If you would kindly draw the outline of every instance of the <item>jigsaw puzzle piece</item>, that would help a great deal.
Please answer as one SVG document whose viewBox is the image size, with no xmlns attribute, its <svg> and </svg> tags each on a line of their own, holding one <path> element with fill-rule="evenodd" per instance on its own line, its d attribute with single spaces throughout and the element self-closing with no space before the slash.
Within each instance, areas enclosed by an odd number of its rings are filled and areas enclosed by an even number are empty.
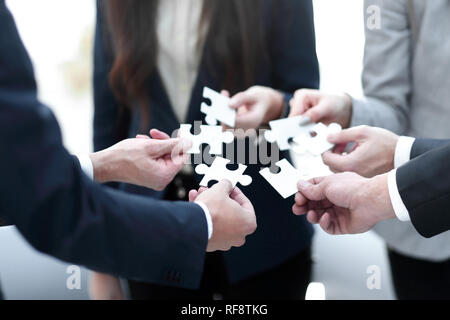
<svg viewBox="0 0 450 320">
<path fill-rule="evenodd" d="M 230 162 L 229 160 L 220 157 L 216 157 L 214 161 L 210 167 L 204 164 L 198 165 L 195 169 L 196 173 L 200 175 L 204 175 L 204 177 L 200 183 L 200 186 L 207 187 L 210 181 L 216 181 L 227 180 L 231 182 L 234 188 L 238 183 L 244 186 L 249 186 L 252 182 L 252 177 L 243 174 L 247 168 L 247 166 L 240 164 L 239 165 L 238 169 L 233 171 L 228 169 L 227 166 Z"/>
<path fill-rule="evenodd" d="M 325 152 L 333 148 L 335 144 L 328 142 L 328 135 L 341 132 L 342 128 L 339 124 L 333 123 L 328 126 L 322 123 L 318 123 L 313 127 L 311 131 L 315 136 L 311 136 L 311 133 L 304 133 L 300 135 L 293 140 L 297 145 L 293 150 L 298 153 L 310 152 L 314 155 L 321 155 Z"/>
<path fill-rule="evenodd" d="M 205 87 L 203 93 L 203 97 L 211 101 L 211 105 L 207 105 L 206 103 L 201 103 L 201 112 L 207 115 L 205 119 L 208 124 L 214 126 L 218 124 L 218 121 L 225 124 L 233 129 L 235 127 L 236 115 L 236 111 L 230 107 L 230 98 L 227 97 L 209 88 Z"/>
<path fill-rule="evenodd" d="M 289 139 L 297 137 L 305 133 L 309 133 L 315 125 L 310 123 L 310 119 L 308 117 L 300 116 L 290 118 L 282 119 L 269 122 L 271 129 L 266 131 L 264 135 L 266 140 L 271 143 L 277 143 L 280 150 L 281 151 L 289 150 L 290 148 Z"/>
<path fill-rule="evenodd" d="M 283 159 L 275 164 L 281 169 L 279 173 L 275 174 L 270 171 L 270 168 L 266 168 L 260 171 L 260 173 L 275 190 L 285 199 L 297 193 L 298 189 L 297 185 L 299 180 L 309 180 L 313 178 L 313 177 L 306 173 L 296 169 L 285 159 Z"/>
<path fill-rule="evenodd" d="M 232 132 L 222 130 L 224 129 L 220 126 L 208 126 L 204 125 L 200 126 L 201 131 L 198 135 L 194 135 L 191 133 L 192 125 L 186 124 L 180 125 L 179 133 L 179 137 L 187 139 L 192 141 L 192 147 L 187 152 L 187 154 L 201 154 L 201 145 L 206 144 L 210 146 L 210 151 L 208 152 L 212 155 L 221 155 L 223 151 L 223 143 L 230 143 L 234 141 L 234 136 Z"/>
<path fill-rule="evenodd" d="M 297 170 L 301 171 L 305 176 L 307 175 L 311 177 L 311 178 L 327 176 L 333 174 L 327 165 L 324 164 L 323 160 L 321 155 L 314 155 L 308 152 L 307 152 L 296 155 L 293 159 L 294 163 L 296 166 Z"/>
</svg>

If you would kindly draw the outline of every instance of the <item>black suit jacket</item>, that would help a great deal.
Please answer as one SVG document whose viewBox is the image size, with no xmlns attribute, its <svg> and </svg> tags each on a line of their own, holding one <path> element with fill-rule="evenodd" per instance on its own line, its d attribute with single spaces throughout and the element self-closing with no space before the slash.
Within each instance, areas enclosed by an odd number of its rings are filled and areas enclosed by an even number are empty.
<svg viewBox="0 0 450 320">
<path fill-rule="evenodd" d="M 52 112 L 37 100 L 36 85 L 31 62 L 17 32 L 14 21 L 3 0 L 0 0 L 0 145 L 2 152 L 0 159 L 1 176 L 0 183 L 0 214 L 17 227 L 22 234 L 36 249 L 68 262 L 85 266 L 97 271 L 118 275 L 128 278 L 160 284 L 192 288 L 199 287 L 207 243 L 207 227 L 204 213 L 198 205 L 187 203 L 170 203 L 119 192 L 94 183 L 82 173 L 79 162 L 63 148 L 59 126 Z"/>
<path fill-rule="evenodd" d="M 248 166 L 246 173 L 253 177 L 253 183 L 243 189 L 255 206 L 258 222 L 258 231 L 248 238 L 245 246 L 223 253 L 229 278 L 233 283 L 271 269 L 287 261 L 310 246 L 313 233 L 313 229 L 303 216 L 295 216 L 291 214 L 292 202 L 282 199 L 262 177 L 259 172 L 267 163 Z M 254 84 L 272 87 L 288 94 L 300 88 L 317 88 L 319 84 L 319 71 L 315 48 L 315 41 L 312 0 L 264 0 L 265 10 L 264 22 L 270 61 L 258 66 L 258 72 Z M 94 84 L 95 105 L 94 128 L 94 145 L 96 150 L 103 149 L 126 137 L 134 137 L 139 131 L 139 114 L 133 114 L 125 136 L 121 136 L 122 132 L 117 119 L 120 114 L 119 102 L 115 98 L 109 85 L 108 76 L 112 66 L 112 53 L 109 46 L 110 38 L 104 27 L 101 5 L 99 6 L 95 45 Z M 150 100 L 149 119 L 149 127 L 159 129 L 170 134 L 180 125 L 166 92 L 164 85 L 158 72 L 154 72 L 148 80 L 147 92 Z M 192 123 L 197 120 L 203 120 L 204 116 L 200 111 L 203 87 L 207 86 L 216 90 L 227 89 L 222 87 L 224 75 L 212 73 L 207 62 L 203 60 L 199 67 L 197 79 L 192 91 L 186 123 Z M 158 193 L 134 186 L 121 184 L 120 188 L 129 192 L 159 198 L 164 196 L 164 192 Z M 289 158 L 289 153 L 281 153 L 281 158 Z M 207 41 L 205 45 L 205 53 L 210 47 Z M 219 69 L 224 66 L 214 66 Z M 247 153 L 246 159 L 251 159 Z M 241 90 L 248 89 L 242 86 Z"/>
<path fill-rule="evenodd" d="M 402 199 L 409 212 L 413 225 L 422 236 L 429 238 L 435 236 L 446 231 L 450 230 L 450 140 L 416 139 L 411 152 L 411 156 L 412 160 L 397 170 L 397 184 Z"/>
</svg>

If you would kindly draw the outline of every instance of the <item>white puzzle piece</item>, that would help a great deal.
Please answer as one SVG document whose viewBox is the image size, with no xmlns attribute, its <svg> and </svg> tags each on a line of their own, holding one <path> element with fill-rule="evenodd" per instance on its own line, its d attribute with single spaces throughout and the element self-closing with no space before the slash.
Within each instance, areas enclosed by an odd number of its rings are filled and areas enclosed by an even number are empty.
<svg viewBox="0 0 450 320">
<path fill-rule="evenodd" d="M 335 145 L 327 141 L 328 135 L 338 133 L 343 130 L 339 124 L 333 123 L 328 126 L 322 123 L 318 123 L 310 130 L 316 135 L 312 137 L 310 133 L 303 133 L 299 136 L 295 137 L 293 141 L 298 145 L 292 150 L 297 153 L 302 153 L 309 152 L 315 155 L 321 155 L 325 152 L 333 148 Z"/>
<path fill-rule="evenodd" d="M 207 115 L 205 119 L 207 124 L 214 126 L 218 124 L 218 121 L 232 128 L 236 127 L 235 126 L 236 116 L 236 111 L 230 107 L 230 98 L 227 97 L 209 88 L 205 87 L 203 93 L 203 97 L 211 101 L 211 105 L 207 105 L 206 103 L 201 103 L 201 112 Z"/>
<path fill-rule="evenodd" d="M 295 168 L 285 159 L 283 159 L 275 164 L 280 168 L 280 172 L 274 175 L 270 170 L 270 168 L 266 168 L 260 171 L 260 173 L 284 199 L 288 198 L 298 192 L 298 186 L 297 188 L 298 181 L 303 180 L 309 180 L 314 177 L 310 175 L 306 172 L 303 172 Z"/>
<path fill-rule="evenodd" d="M 289 139 L 297 137 L 303 134 L 309 133 L 311 131 L 315 124 L 309 124 L 310 121 L 308 117 L 300 116 L 295 117 L 277 120 L 269 122 L 271 129 L 266 131 L 264 135 L 266 140 L 271 143 L 277 142 L 280 151 L 284 151 L 290 149 Z"/>
<path fill-rule="evenodd" d="M 202 144 L 206 144 L 210 146 L 210 151 L 208 152 L 212 155 L 221 155 L 223 151 L 223 143 L 230 143 L 234 141 L 234 136 L 232 132 L 228 131 L 223 131 L 223 128 L 220 126 L 208 126 L 204 125 L 200 126 L 201 133 L 197 135 L 194 135 L 191 133 L 192 125 L 186 124 L 180 125 L 180 127 L 178 136 L 192 141 L 192 145 L 191 149 L 186 152 L 189 154 L 200 154 L 201 152 L 200 147 Z"/>
<path fill-rule="evenodd" d="M 293 158 L 294 163 L 296 168 L 302 172 L 306 175 L 310 176 L 311 178 L 327 176 L 333 174 L 327 165 L 324 164 L 323 160 L 321 155 L 314 155 L 308 152 L 303 152 L 305 153 L 296 154 Z"/>
<path fill-rule="evenodd" d="M 247 166 L 240 164 L 238 169 L 234 171 L 230 170 L 226 167 L 230 162 L 229 160 L 220 157 L 216 157 L 214 161 L 210 167 L 204 164 L 198 165 L 195 170 L 198 175 L 205 175 L 199 186 L 207 187 L 210 181 L 216 181 L 227 180 L 231 182 L 234 188 L 238 183 L 244 186 L 249 186 L 252 182 L 252 177 L 243 174 L 247 168 Z"/>
</svg>

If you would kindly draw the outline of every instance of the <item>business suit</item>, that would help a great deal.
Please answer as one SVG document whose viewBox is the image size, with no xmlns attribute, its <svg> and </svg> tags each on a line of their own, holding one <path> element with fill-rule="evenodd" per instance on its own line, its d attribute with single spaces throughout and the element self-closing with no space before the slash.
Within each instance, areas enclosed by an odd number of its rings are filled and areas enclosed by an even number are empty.
<svg viewBox="0 0 450 320">
<path fill-rule="evenodd" d="M 259 173 L 262 165 L 250 165 L 246 173 L 252 176 L 254 180 L 251 186 L 243 189 L 254 204 L 258 220 L 258 230 L 247 242 L 245 246 L 223 254 L 229 280 L 234 284 L 277 267 L 310 248 L 313 230 L 304 217 L 294 217 L 291 213 L 291 202 L 281 199 L 262 178 Z M 299 88 L 317 88 L 319 84 L 319 73 L 315 47 L 313 18 L 311 1 L 284 1 L 265 1 L 265 26 L 268 36 L 270 59 L 267 64 L 258 66 L 258 73 L 254 84 L 273 87 L 288 94 Z M 113 58 L 108 43 L 108 36 L 103 29 L 103 18 L 101 13 L 98 17 L 95 45 L 94 84 L 95 90 L 94 145 L 96 150 L 110 146 L 120 139 L 135 136 L 139 131 L 139 114 L 135 113 L 131 114 L 125 136 L 120 136 L 123 131 L 118 124 L 119 104 L 112 93 L 108 83 L 108 74 L 111 69 Z M 175 115 L 159 73 L 155 72 L 149 77 L 147 90 L 150 100 L 149 128 L 155 128 L 170 133 L 179 128 L 180 123 Z M 208 69 L 206 61 L 201 61 L 196 82 L 192 92 L 186 123 L 204 119 L 204 115 L 200 111 L 203 87 L 207 86 L 218 91 L 222 90 L 224 79 L 217 77 Z M 120 185 L 121 189 L 134 193 L 145 194 L 152 197 L 165 197 L 168 191 L 157 193 L 132 186 Z M 289 158 L 289 153 L 282 153 L 280 157 Z M 201 177 L 195 176 L 198 185 Z M 208 50 L 208 43 L 205 43 L 205 50 Z"/>
<path fill-rule="evenodd" d="M 440 139 L 450 136 L 448 121 L 450 110 L 448 105 L 450 81 L 448 75 L 450 71 L 450 44 L 448 40 L 450 0 L 423 1 L 419 0 L 398 0 L 394 1 L 374 0 L 365 0 L 364 9 L 369 12 L 371 7 L 380 8 L 381 28 L 371 28 L 372 24 L 366 24 L 365 33 L 366 37 L 363 75 L 364 99 L 353 99 L 352 119 L 351 126 L 366 125 L 385 128 L 396 133 L 416 137 L 424 137 Z M 418 234 L 412 225 L 393 220 L 378 223 L 373 230 L 385 240 L 388 248 L 393 278 L 398 297 L 402 298 L 401 290 L 409 298 L 415 293 L 422 296 L 426 286 L 431 283 L 428 274 L 437 273 L 442 269 L 438 264 L 450 261 L 450 233 L 445 233 L 431 239 L 425 239 Z M 427 261 L 434 271 L 424 272 L 422 267 L 415 269 L 415 265 L 422 265 Z M 434 287 L 440 287 L 444 293 L 449 283 L 434 282 Z M 398 260 L 410 262 L 396 267 Z M 408 265 L 409 274 L 402 271 L 404 265 Z M 405 288 L 401 288 L 397 283 L 405 284 Z M 371 13 L 366 13 L 366 18 L 371 17 Z"/>
<path fill-rule="evenodd" d="M 444 232 L 450 230 L 450 167 L 449 163 L 450 155 L 450 140 L 437 140 L 417 139 L 414 144 L 411 152 L 412 160 L 397 170 L 397 183 L 399 191 L 403 201 L 409 212 L 413 225 L 422 236 L 429 238 Z"/>
<path fill-rule="evenodd" d="M 58 124 L 50 109 L 40 104 L 37 98 L 36 85 L 31 62 L 18 34 L 14 21 L 4 1 L 0 0 L 0 147 L 5 151 L 0 158 L 2 177 L 0 181 L 0 214 L 17 227 L 26 240 L 38 250 L 65 261 L 86 266 L 92 269 L 138 280 L 190 288 L 199 287 L 207 243 L 207 227 L 204 214 L 200 207 L 191 203 L 170 203 L 127 194 L 98 185 L 82 173 L 79 162 L 64 149 Z"/>
</svg>

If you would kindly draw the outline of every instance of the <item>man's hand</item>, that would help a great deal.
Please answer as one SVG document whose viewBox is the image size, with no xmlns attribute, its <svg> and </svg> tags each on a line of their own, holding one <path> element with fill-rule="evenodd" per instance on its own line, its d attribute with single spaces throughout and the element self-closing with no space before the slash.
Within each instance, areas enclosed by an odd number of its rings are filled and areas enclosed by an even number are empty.
<svg viewBox="0 0 450 320">
<path fill-rule="evenodd" d="M 291 111 L 289 117 L 292 117 L 302 115 L 309 117 L 311 121 L 316 123 L 321 122 L 328 125 L 331 123 L 338 123 L 344 128 L 348 128 L 350 124 L 352 115 L 352 103 L 351 99 L 348 95 L 344 94 L 339 95 L 323 93 L 317 90 L 305 89 L 301 89 L 295 92 L 293 99 L 290 101 Z"/>
<path fill-rule="evenodd" d="M 351 128 L 329 136 L 328 139 L 331 143 L 337 144 L 334 150 L 323 154 L 323 162 L 328 165 L 333 172 L 355 172 L 364 177 L 371 177 L 391 171 L 394 167 L 394 159 L 396 147 L 399 137 L 393 133 L 385 129 L 363 126 Z M 349 143 L 354 143 L 353 147 L 346 153 L 346 148 Z"/>
<path fill-rule="evenodd" d="M 293 208 L 294 214 L 298 215 L 307 214 L 307 220 L 313 224 L 319 224 L 322 229 L 326 232 L 333 235 L 352 234 L 364 233 L 372 229 L 375 224 L 383 220 L 395 218 L 395 214 L 390 200 L 387 179 L 387 174 L 370 179 L 364 178 L 354 173 L 344 173 L 322 178 L 313 179 L 310 182 L 300 181 L 298 186 L 299 192 L 295 198 L 295 204 Z"/>
<path fill-rule="evenodd" d="M 229 181 L 223 180 L 209 189 L 202 188 L 197 191 L 193 189 L 189 194 L 189 198 L 191 202 L 198 201 L 204 203 L 208 208 L 211 215 L 213 226 L 213 233 L 207 248 L 207 252 L 219 251 L 227 251 L 234 247 L 239 247 L 245 244 L 245 237 L 255 232 L 257 226 L 255 212 L 253 206 L 250 201 L 242 192 L 239 188 L 233 188 Z"/>
<path fill-rule="evenodd" d="M 281 116 L 283 105 L 283 98 L 282 94 L 275 90 L 267 87 L 257 86 L 253 86 L 245 91 L 238 93 L 231 98 L 230 107 L 237 110 L 236 124 L 234 128 L 243 130 L 254 129 L 258 129 L 261 125 L 266 124 L 270 121 L 277 119 Z M 229 96 L 228 91 L 222 91 L 222 94 Z"/>
<path fill-rule="evenodd" d="M 100 183 L 111 182 L 123 182 L 137 185 L 160 191 L 164 189 L 181 169 L 186 161 L 186 156 L 184 153 L 190 148 L 191 143 L 185 140 L 177 139 L 171 139 L 165 134 L 155 129 L 150 132 L 154 139 L 141 135 L 134 139 L 127 139 L 105 150 L 92 154 L 91 157 L 94 169 L 94 179 Z"/>
</svg>

